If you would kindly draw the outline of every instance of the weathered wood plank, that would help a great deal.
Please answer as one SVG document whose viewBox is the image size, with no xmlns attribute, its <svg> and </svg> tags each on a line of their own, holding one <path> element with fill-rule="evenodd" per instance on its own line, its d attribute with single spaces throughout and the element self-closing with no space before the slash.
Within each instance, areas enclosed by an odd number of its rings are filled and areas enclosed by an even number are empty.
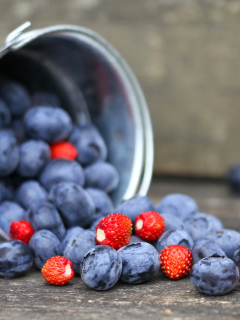
<svg viewBox="0 0 240 320">
<path fill-rule="evenodd" d="M 48 285 L 41 276 L 40 272 L 33 270 L 21 278 L 7 280 L 0 278 L 0 320 L 17 319 L 21 320 L 32 319 L 41 320 L 50 319 L 60 319 L 73 320 L 77 319 L 88 320 L 103 319 L 107 320 L 122 319 L 130 320 L 135 319 L 146 320 L 169 319 L 176 319 L 199 320 L 205 318 L 212 320 L 234 320 L 240 317 L 240 286 L 225 296 L 208 296 L 198 293 L 191 284 L 189 277 L 176 281 L 169 280 L 160 273 L 155 278 L 148 282 L 140 285 L 132 285 L 119 282 L 110 290 L 105 292 L 96 292 L 86 287 L 77 275 L 68 285 L 61 287 L 56 287 Z M 202 182 L 178 180 L 154 180 L 149 191 L 149 195 L 156 205 L 167 193 L 180 192 L 193 196 L 199 205 L 201 211 L 214 214 L 222 219 L 225 227 L 238 229 L 240 225 L 240 198 L 231 194 L 224 183 Z"/>
<path fill-rule="evenodd" d="M 239 287 L 227 295 L 219 297 L 210 297 L 199 294 L 191 285 L 189 277 L 178 281 L 172 281 L 160 274 L 150 281 L 140 285 L 130 285 L 119 282 L 111 290 L 104 292 L 96 292 L 91 290 L 85 286 L 79 277 L 75 277 L 69 284 L 63 287 L 59 287 L 49 286 L 41 276 L 40 272 L 34 271 L 21 278 L 9 280 L 0 279 L 0 296 L 1 300 L 0 304 L 1 310 L 0 319 L 35 319 L 39 320 L 48 319 L 93 319 L 104 319 L 108 320 L 117 319 L 139 319 L 143 320 L 148 319 L 154 320 L 171 318 L 172 319 L 202 319 L 206 317 L 209 319 L 235 319 L 240 316 L 239 306 L 240 291 Z"/>
</svg>

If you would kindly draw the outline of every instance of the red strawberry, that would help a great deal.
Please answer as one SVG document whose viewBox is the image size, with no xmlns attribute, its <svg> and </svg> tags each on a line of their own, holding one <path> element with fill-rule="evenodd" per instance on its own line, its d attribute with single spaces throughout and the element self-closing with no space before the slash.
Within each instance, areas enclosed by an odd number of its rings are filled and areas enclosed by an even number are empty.
<svg viewBox="0 0 240 320">
<path fill-rule="evenodd" d="M 28 244 L 31 238 L 34 233 L 34 230 L 29 222 L 24 220 L 22 221 L 15 221 L 11 223 L 10 229 L 10 233 L 13 239 L 18 240 L 20 240 Z"/>
<path fill-rule="evenodd" d="M 192 265 L 191 261 L 192 259 L 191 252 L 185 247 L 181 245 L 171 245 L 162 250 L 160 254 L 161 263 L 161 267 L 162 271 L 166 274 L 166 276 L 172 279 L 178 279 L 182 277 L 184 277 L 190 272 Z"/>
<path fill-rule="evenodd" d="M 107 245 L 117 250 L 123 246 L 127 245 L 129 243 L 132 232 L 132 221 L 126 216 L 120 213 L 113 213 L 100 220 L 96 227 L 96 236 L 95 240 L 98 245 Z"/>
<path fill-rule="evenodd" d="M 51 153 L 51 158 L 54 159 L 62 158 L 70 160 L 75 160 L 77 156 L 78 152 L 76 148 L 69 142 L 63 141 L 65 142 L 58 142 L 54 144 L 50 145 Z"/>
<path fill-rule="evenodd" d="M 49 284 L 56 285 L 63 285 L 69 282 L 74 276 L 74 272 L 72 268 L 73 264 L 70 260 L 64 257 L 60 256 L 54 256 L 56 257 L 51 257 L 44 265 L 42 268 L 41 272 L 43 277 Z"/>
<path fill-rule="evenodd" d="M 165 225 L 163 217 L 158 213 L 154 211 L 147 211 L 149 212 L 144 212 L 137 216 L 135 220 L 135 233 L 142 239 L 148 241 L 153 241 L 157 239 L 161 236 L 165 229 Z"/>
</svg>

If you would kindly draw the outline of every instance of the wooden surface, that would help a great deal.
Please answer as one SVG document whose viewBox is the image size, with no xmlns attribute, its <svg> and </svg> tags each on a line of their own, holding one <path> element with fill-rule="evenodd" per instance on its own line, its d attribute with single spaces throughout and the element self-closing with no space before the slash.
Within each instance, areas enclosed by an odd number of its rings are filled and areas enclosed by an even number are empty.
<svg viewBox="0 0 240 320">
<path fill-rule="evenodd" d="M 190 283 L 189 277 L 176 281 L 169 280 L 160 273 L 151 281 L 138 285 L 132 285 L 119 282 L 110 290 L 105 292 L 96 292 L 87 288 L 77 275 L 68 285 L 61 287 L 56 287 L 48 285 L 38 272 L 33 270 L 21 278 L 9 280 L 0 279 L 0 320 L 20 319 L 36 319 L 40 320 L 55 319 L 75 320 L 80 319 L 129 320 L 138 319 L 142 320 L 173 319 L 178 320 L 185 319 L 189 320 L 206 318 L 219 320 L 240 319 L 240 286 L 227 295 L 216 297 L 203 295 L 197 292 Z M 199 182 L 178 180 L 157 180 L 152 183 L 149 194 L 156 204 L 165 195 L 172 192 L 183 192 L 195 198 L 199 205 L 201 211 L 214 214 L 222 219 L 225 227 L 232 228 L 239 230 L 240 226 L 240 198 L 231 194 L 225 184 L 206 181 Z"/>
<path fill-rule="evenodd" d="M 8 33 L 26 20 L 31 20 L 33 29 L 58 24 L 72 24 L 84 26 L 97 32 L 114 45 L 127 61 L 138 78 L 147 99 L 152 119 L 155 138 L 155 173 L 166 174 L 209 176 L 223 176 L 229 165 L 240 159 L 239 137 L 240 101 L 240 42 L 239 38 L 240 18 L 240 2 L 236 0 L 130 0 L 19 0 L 0 0 L 0 39 L 2 43 Z"/>
</svg>

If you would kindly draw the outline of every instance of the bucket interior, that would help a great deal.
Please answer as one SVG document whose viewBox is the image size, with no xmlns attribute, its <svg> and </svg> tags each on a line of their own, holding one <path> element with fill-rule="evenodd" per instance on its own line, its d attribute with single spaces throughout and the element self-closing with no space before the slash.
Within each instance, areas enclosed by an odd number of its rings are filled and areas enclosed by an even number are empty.
<svg viewBox="0 0 240 320">
<path fill-rule="evenodd" d="M 131 180 L 136 179 L 133 184 L 137 186 L 141 178 L 143 159 L 143 145 L 142 126 L 140 116 L 136 110 L 137 102 L 135 94 L 120 72 L 114 67 L 114 57 L 100 48 L 85 37 L 77 38 L 67 34 L 54 34 L 41 36 L 27 44 L 19 50 L 7 53 L 0 61 L 0 73 L 18 81 L 24 84 L 32 94 L 39 91 L 47 91 L 55 93 L 59 96 L 62 107 L 68 111 L 74 123 L 80 124 L 91 121 L 98 127 L 108 147 L 108 156 L 107 161 L 114 165 L 120 174 L 120 182 L 118 188 L 110 195 L 115 205 L 122 200 Z M 134 196 L 135 188 L 132 192 Z"/>
</svg>

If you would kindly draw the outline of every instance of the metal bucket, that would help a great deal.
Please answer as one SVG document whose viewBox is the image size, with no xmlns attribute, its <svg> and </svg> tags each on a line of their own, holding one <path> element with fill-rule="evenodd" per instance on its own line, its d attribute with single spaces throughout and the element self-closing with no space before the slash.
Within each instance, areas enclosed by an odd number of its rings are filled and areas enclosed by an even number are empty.
<svg viewBox="0 0 240 320">
<path fill-rule="evenodd" d="M 29 27 L 31 23 L 27 22 L 7 36 L 6 42 L 0 49 L 0 74 L 4 74 L 25 84 L 31 93 L 38 91 L 52 91 L 59 95 L 62 105 L 70 114 L 74 122 L 80 124 L 91 121 L 97 126 L 105 140 L 108 148 L 108 161 L 114 165 L 120 174 L 120 182 L 118 188 L 110 195 L 115 205 L 124 199 L 130 198 L 137 193 L 141 195 L 146 195 L 151 181 L 153 165 L 153 136 L 151 123 L 148 110 L 143 93 L 135 77 L 127 64 L 118 52 L 104 39 L 94 32 L 85 28 L 69 25 L 58 25 L 22 33 L 25 29 Z"/>
</svg>

